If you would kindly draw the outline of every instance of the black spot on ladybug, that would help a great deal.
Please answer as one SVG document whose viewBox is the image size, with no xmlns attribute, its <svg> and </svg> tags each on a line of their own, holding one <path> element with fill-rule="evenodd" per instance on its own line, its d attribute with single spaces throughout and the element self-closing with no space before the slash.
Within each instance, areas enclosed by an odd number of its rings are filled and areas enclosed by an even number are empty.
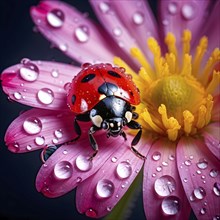
<svg viewBox="0 0 220 220">
<path fill-rule="evenodd" d="M 74 95 L 73 94 L 71 101 L 73 105 L 74 105 L 74 104 L 76 100 L 76 96 Z"/>
<path fill-rule="evenodd" d="M 112 76 L 117 78 L 121 78 L 121 77 L 117 72 L 113 71 L 109 70 L 111 71 L 107 71 L 108 74 Z"/>
<path fill-rule="evenodd" d="M 83 83 L 91 81 L 94 77 L 95 78 L 96 75 L 93 73 L 91 73 L 89 74 L 84 77 L 83 78 L 81 81 Z"/>
<path fill-rule="evenodd" d="M 130 96 L 134 96 L 133 92 L 132 91 L 128 92 L 130 93 Z"/>
<path fill-rule="evenodd" d="M 118 88 L 115 84 L 109 83 L 104 83 L 98 88 L 98 92 L 101 94 L 103 94 L 107 96 L 111 96 L 115 94 L 114 93 L 118 90 Z"/>
</svg>

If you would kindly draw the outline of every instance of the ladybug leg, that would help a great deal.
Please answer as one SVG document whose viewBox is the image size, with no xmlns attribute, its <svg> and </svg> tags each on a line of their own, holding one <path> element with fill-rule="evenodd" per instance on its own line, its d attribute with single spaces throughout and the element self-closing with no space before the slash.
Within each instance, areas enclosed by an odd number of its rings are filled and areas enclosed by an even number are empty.
<svg viewBox="0 0 220 220">
<path fill-rule="evenodd" d="M 132 117 L 133 119 L 137 119 L 139 117 L 138 113 L 134 112 L 132 112 Z"/>
<path fill-rule="evenodd" d="M 98 145 L 93 135 L 96 131 L 100 129 L 101 128 L 95 127 L 97 126 L 93 126 L 89 129 L 88 136 L 89 134 L 89 139 L 91 146 L 94 151 L 94 152 L 90 158 L 91 160 L 95 157 L 98 152 Z"/>
<path fill-rule="evenodd" d="M 124 139 L 126 142 L 127 139 L 126 134 L 122 129 L 121 135 Z"/>
<path fill-rule="evenodd" d="M 137 151 L 134 146 L 138 144 L 140 140 L 142 133 L 142 129 L 141 125 L 137 122 L 133 120 L 131 120 L 127 125 L 129 128 L 134 129 L 139 129 L 139 130 L 135 137 L 134 138 L 131 143 L 131 149 L 136 155 L 142 159 L 144 159 L 147 157 L 143 156 L 139 151 L 138 153 L 138 149 Z"/>
</svg>

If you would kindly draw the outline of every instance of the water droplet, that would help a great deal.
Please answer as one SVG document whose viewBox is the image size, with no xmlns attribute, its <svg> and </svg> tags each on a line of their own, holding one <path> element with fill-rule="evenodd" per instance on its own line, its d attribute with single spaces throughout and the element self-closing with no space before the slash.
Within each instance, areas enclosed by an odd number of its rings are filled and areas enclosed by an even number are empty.
<svg viewBox="0 0 220 220">
<path fill-rule="evenodd" d="M 43 136 L 39 136 L 35 138 L 35 143 L 40 146 L 44 144 L 45 142 L 45 138 Z"/>
<path fill-rule="evenodd" d="M 77 177 L 76 182 L 78 183 L 82 182 L 82 178 L 81 177 Z"/>
<path fill-rule="evenodd" d="M 76 159 L 75 163 L 77 168 L 81 171 L 88 171 L 92 168 L 93 164 L 91 160 L 90 161 L 90 157 L 85 156 L 81 155 L 79 155 Z"/>
<path fill-rule="evenodd" d="M 68 49 L 68 45 L 64 43 L 60 44 L 58 48 L 63 52 L 66 52 Z"/>
<path fill-rule="evenodd" d="M 74 32 L 75 37 L 79 42 L 84 43 L 88 41 L 89 39 L 89 28 L 87 26 L 83 25 L 82 25 L 78 27 L 77 27 Z"/>
<path fill-rule="evenodd" d="M 117 157 L 112 157 L 111 160 L 113 163 L 117 162 Z"/>
<path fill-rule="evenodd" d="M 153 172 L 152 177 L 156 177 L 156 173 L 154 173 Z"/>
<path fill-rule="evenodd" d="M 113 29 L 113 32 L 114 36 L 118 37 L 122 35 L 122 32 L 121 28 L 117 27 Z"/>
<path fill-rule="evenodd" d="M 169 13 L 173 15 L 177 13 L 177 3 L 175 2 L 171 2 L 170 4 L 169 2 L 168 9 Z"/>
<path fill-rule="evenodd" d="M 139 25 L 143 24 L 144 22 L 144 14 L 141 12 L 135 12 L 132 17 L 132 19 L 134 23 L 134 24 Z"/>
<path fill-rule="evenodd" d="M 54 138 L 52 141 L 53 144 L 57 144 L 59 142 L 57 138 Z"/>
<path fill-rule="evenodd" d="M 63 154 L 66 155 L 67 155 L 68 151 L 67 150 L 63 150 Z"/>
<path fill-rule="evenodd" d="M 195 172 L 200 175 L 202 173 L 200 172 L 202 171 L 198 170 Z"/>
<path fill-rule="evenodd" d="M 215 215 L 213 218 L 213 220 L 220 220 L 220 215 Z"/>
<path fill-rule="evenodd" d="M 183 17 L 188 20 L 193 19 L 195 15 L 195 10 L 193 6 L 194 5 L 189 4 L 185 4 L 185 6 L 184 4 L 181 10 Z"/>
<path fill-rule="evenodd" d="M 105 209 L 109 212 L 112 210 L 112 207 L 109 206 Z"/>
<path fill-rule="evenodd" d="M 48 12 L 46 17 L 47 19 L 47 23 L 48 21 L 49 25 L 55 28 L 59 28 L 63 26 L 64 20 L 64 13 L 59 9 L 53 9 L 52 11 Z"/>
<path fill-rule="evenodd" d="M 200 159 L 198 163 L 197 162 L 197 167 L 201 169 L 206 169 L 208 165 L 208 162 L 204 159 Z"/>
<path fill-rule="evenodd" d="M 158 172 L 162 171 L 162 166 L 158 166 L 156 169 L 157 173 Z"/>
<path fill-rule="evenodd" d="M 110 9 L 110 8 L 109 4 L 105 2 L 101 2 L 99 5 L 99 9 L 100 9 L 102 13 L 107 13 Z"/>
<path fill-rule="evenodd" d="M 47 88 L 43 88 L 39 90 L 37 94 L 38 100 L 43 104 L 48 105 L 52 103 L 54 99 L 54 94 L 52 90 Z"/>
<path fill-rule="evenodd" d="M 73 172 L 73 168 L 71 163 L 67 161 L 61 161 L 57 163 L 54 167 L 54 174 L 57 179 L 61 179 L 63 180 L 67 179 L 71 177 Z"/>
<path fill-rule="evenodd" d="M 103 180 L 99 180 L 96 187 L 96 190 L 98 197 L 103 198 L 108 198 L 112 196 L 114 192 L 114 188 L 115 188 L 113 183 L 110 180 L 106 179 L 101 179 Z"/>
<path fill-rule="evenodd" d="M 23 128 L 27 134 L 34 135 L 34 134 L 38 134 L 42 129 L 42 124 L 40 120 L 41 119 L 39 119 L 35 117 L 31 117 L 26 119 L 25 120 L 23 123 Z"/>
<path fill-rule="evenodd" d="M 165 175 L 163 176 L 162 176 L 156 180 L 154 184 L 154 188 L 155 190 L 158 195 L 163 197 L 166 196 L 170 195 L 174 190 L 175 192 L 176 187 L 176 183 L 174 179 L 170 176 L 169 175 Z"/>
<path fill-rule="evenodd" d="M 220 196 L 220 183 L 216 182 L 215 182 L 213 187 L 213 191 L 216 196 Z"/>
<path fill-rule="evenodd" d="M 179 212 L 180 208 L 180 199 L 178 197 L 174 196 L 170 196 L 165 198 L 164 198 L 161 205 L 162 211 L 167 215 L 175 215 Z"/>
<path fill-rule="evenodd" d="M 189 179 L 185 178 L 184 177 L 183 182 L 187 183 L 189 181 L 187 180 Z"/>
<path fill-rule="evenodd" d="M 195 189 L 194 189 L 193 193 L 195 197 L 196 198 L 200 200 L 201 200 L 206 196 L 206 192 L 204 188 L 203 187 L 199 187 Z"/>
<path fill-rule="evenodd" d="M 218 173 L 218 170 L 214 169 L 211 169 L 209 175 L 214 178 L 217 177 Z"/>
<path fill-rule="evenodd" d="M 54 69 L 53 71 L 52 69 L 51 75 L 55 78 L 57 78 L 59 75 L 59 71 Z"/>
<path fill-rule="evenodd" d="M 162 163 L 163 166 L 168 166 L 168 162 L 164 161 Z"/>
<path fill-rule="evenodd" d="M 15 142 L 16 143 L 10 143 L 8 146 L 8 148 L 11 152 L 16 153 L 20 150 L 20 145 L 19 144 Z"/>
<path fill-rule="evenodd" d="M 206 208 L 201 208 L 200 212 L 202 215 L 206 214 Z"/>
<path fill-rule="evenodd" d="M 55 130 L 54 133 L 55 137 L 59 139 L 62 138 L 63 134 L 61 129 L 57 130 Z"/>
<path fill-rule="evenodd" d="M 97 215 L 96 211 L 95 211 L 91 208 L 89 209 L 85 212 L 85 214 L 86 216 L 91 218 L 95 218 Z"/>
<path fill-rule="evenodd" d="M 161 153 L 159 152 L 154 152 L 152 156 L 152 158 L 154 161 L 158 161 L 161 157 Z"/>
<path fill-rule="evenodd" d="M 175 156 L 173 155 L 169 155 L 169 160 L 173 161 L 174 159 L 175 161 Z"/>
<path fill-rule="evenodd" d="M 162 21 L 162 23 L 165 27 L 166 26 L 169 24 L 169 21 L 165 19 Z"/>
<path fill-rule="evenodd" d="M 19 100 L 23 97 L 22 96 L 20 92 L 14 92 L 13 96 L 14 96 L 15 99 Z"/>
<path fill-rule="evenodd" d="M 125 161 L 122 162 L 117 165 L 116 172 L 119 178 L 120 178 L 124 179 L 129 177 L 132 173 L 132 169 L 131 164 Z"/>
<path fill-rule="evenodd" d="M 31 151 L 32 149 L 31 145 L 27 145 L 26 148 L 28 151 Z"/>
<path fill-rule="evenodd" d="M 33 82 L 37 80 L 39 74 L 39 70 L 37 66 L 33 63 L 32 62 L 28 62 L 24 64 L 19 70 L 20 77 L 24 80 L 29 82 Z"/>
<path fill-rule="evenodd" d="M 191 164 L 191 160 L 187 160 L 183 163 L 187 166 L 190 166 Z"/>
</svg>

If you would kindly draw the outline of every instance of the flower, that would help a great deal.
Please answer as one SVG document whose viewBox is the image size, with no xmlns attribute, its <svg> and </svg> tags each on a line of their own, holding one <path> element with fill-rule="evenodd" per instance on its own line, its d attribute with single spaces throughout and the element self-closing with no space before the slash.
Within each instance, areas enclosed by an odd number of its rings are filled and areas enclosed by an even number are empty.
<svg viewBox="0 0 220 220">
<path fill-rule="evenodd" d="M 87 137 L 88 123 L 81 123 L 83 131 L 82 137 L 75 143 L 59 147 L 42 166 L 37 177 L 36 184 L 38 191 L 49 197 L 55 197 L 63 195 L 77 186 L 76 202 L 78 210 L 88 216 L 97 218 L 106 215 L 115 205 L 124 194 L 139 172 L 144 164 L 143 194 L 144 208 L 147 219 L 161 219 L 169 216 L 178 219 L 188 219 L 192 207 L 197 219 L 219 219 L 220 214 L 219 201 L 220 190 L 219 171 L 220 147 L 219 114 L 219 59 L 220 61 L 218 16 L 220 1 L 159 1 L 159 28 L 146 1 L 103 1 L 99 0 L 90 2 L 102 26 L 97 26 L 73 8 L 64 3 L 56 1 L 43 1 L 38 6 L 31 9 L 31 15 L 39 31 L 64 53 L 81 63 L 112 62 L 125 68 L 132 76 L 134 81 L 140 90 L 141 103 L 136 109 L 140 116 L 137 120 L 143 126 L 143 134 L 137 150 L 147 157 L 145 162 L 132 153 L 128 147 L 133 135 L 128 135 L 128 141 L 124 142 L 123 138 L 113 138 L 107 139 L 102 132 L 97 135 L 97 140 L 100 145 L 100 150 L 97 156 L 91 161 L 86 158 L 92 154 Z M 68 110 L 65 99 L 68 82 L 79 72 L 79 68 L 71 65 L 52 62 L 38 61 L 32 61 L 25 59 L 20 64 L 7 68 L 2 75 L 2 83 L 4 91 L 9 95 L 10 99 L 35 107 L 19 116 L 9 127 L 6 133 L 5 140 L 10 151 L 17 152 L 25 152 L 42 148 L 47 144 L 60 144 L 70 140 L 76 135 L 73 130 L 74 115 Z"/>
</svg>

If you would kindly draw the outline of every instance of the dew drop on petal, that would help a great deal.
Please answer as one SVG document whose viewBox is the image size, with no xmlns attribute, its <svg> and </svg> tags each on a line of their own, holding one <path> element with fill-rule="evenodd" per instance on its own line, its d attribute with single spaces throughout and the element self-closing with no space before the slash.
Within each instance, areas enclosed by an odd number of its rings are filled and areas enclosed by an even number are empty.
<svg viewBox="0 0 220 220">
<path fill-rule="evenodd" d="M 187 4 L 187 3 L 183 5 L 181 10 L 182 14 L 182 15 L 185 19 L 190 20 L 194 18 L 195 14 L 195 10 L 193 5 L 191 4 Z"/>
<path fill-rule="evenodd" d="M 96 192 L 98 197 L 103 198 L 108 198 L 112 196 L 113 195 L 115 186 L 114 185 L 110 180 L 106 179 L 101 179 L 103 180 L 99 180 L 96 186 Z"/>
<path fill-rule="evenodd" d="M 185 177 L 183 180 L 184 183 L 187 183 L 188 181 L 187 177 L 186 179 Z"/>
<path fill-rule="evenodd" d="M 173 15 L 177 13 L 177 8 L 178 10 L 177 3 L 176 2 L 172 2 L 168 4 L 168 9 L 169 13 Z"/>
<path fill-rule="evenodd" d="M 213 191 L 215 195 L 219 197 L 220 195 L 220 183 L 216 182 L 215 182 L 213 187 Z"/>
<path fill-rule="evenodd" d="M 19 92 L 14 92 L 14 94 L 13 95 L 16 100 L 20 100 L 22 97 L 21 93 Z"/>
<path fill-rule="evenodd" d="M 81 171 L 88 171 L 92 168 L 93 164 L 89 157 L 81 155 L 77 156 L 75 163 L 77 168 Z"/>
<path fill-rule="evenodd" d="M 63 52 L 66 52 L 68 49 L 68 45 L 64 43 L 59 45 L 59 49 Z"/>
<path fill-rule="evenodd" d="M 206 214 L 207 210 L 206 212 L 206 208 L 201 208 L 200 213 L 202 215 Z"/>
<path fill-rule="evenodd" d="M 168 159 L 169 157 L 169 161 L 170 159 L 171 161 L 175 160 L 175 156 L 173 155 L 169 155 Z"/>
<path fill-rule="evenodd" d="M 61 129 L 57 130 L 55 130 L 54 133 L 55 137 L 59 139 L 62 138 L 63 134 Z"/>
<path fill-rule="evenodd" d="M 208 162 L 204 159 L 200 159 L 198 163 L 197 162 L 197 167 L 201 169 L 206 169 L 208 165 Z"/>
<path fill-rule="evenodd" d="M 111 160 L 113 163 L 117 162 L 117 157 L 112 157 Z"/>
<path fill-rule="evenodd" d="M 134 24 L 139 25 L 143 24 L 144 22 L 144 14 L 141 12 L 135 12 L 132 17 L 132 19 L 134 23 Z"/>
<path fill-rule="evenodd" d="M 168 175 L 163 175 L 165 176 L 162 176 L 156 180 L 155 181 L 154 185 L 154 189 L 158 195 L 163 197 L 166 196 L 170 195 L 174 190 L 175 192 L 176 187 L 176 183 L 174 179 L 172 179 L 174 178 Z"/>
<path fill-rule="evenodd" d="M 161 172 L 162 170 L 162 166 L 158 166 L 156 169 L 157 172 Z"/>
<path fill-rule="evenodd" d="M 68 151 L 67 150 L 63 150 L 63 154 L 66 155 L 68 154 Z"/>
<path fill-rule="evenodd" d="M 110 7 L 108 3 L 106 2 L 100 2 L 99 7 L 100 11 L 103 13 L 107 13 L 110 9 Z"/>
<path fill-rule="evenodd" d="M 23 123 L 23 128 L 26 133 L 31 135 L 38 134 L 42 129 L 42 124 L 40 120 L 41 119 L 39 119 L 35 117 L 31 117 L 26 119 L 25 120 Z"/>
<path fill-rule="evenodd" d="M 31 145 L 27 145 L 26 148 L 28 151 L 31 151 L 32 149 Z"/>
<path fill-rule="evenodd" d="M 59 71 L 55 69 L 51 71 L 51 73 L 52 77 L 57 78 L 59 75 Z"/>
<path fill-rule="evenodd" d="M 220 220 L 220 215 L 215 215 L 213 218 L 213 220 Z"/>
<path fill-rule="evenodd" d="M 218 176 L 218 170 L 214 169 L 211 169 L 209 175 L 214 178 Z"/>
<path fill-rule="evenodd" d="M 11 152 L 16 153 L 20 150 L 20 145 L 19 144 L 15 142 L 16 143 L 10 143 L 8 146 L 8 148 Z"/>
<path fill-rule="evenodd" d="M 64 20 L 65 16 L 64 18 L 64 13 L 59 9 L 53 9 L 52 11 L 48 12 L 46 18 L 49 25 L 55 28 L 59 28 L 63 26 Z"/>
<path fill-rule="evenodd" d="M 112 210 L 112 207 L 109 206 L 105 209 L 109 212 Z"/>
<path fill-rule="evenodd" d="M 39 146 L 43 145 L 45 142 L 45 138 L 43 136 L 39 136 L 35 138 L 35 143 Z"/>
<path fill-rule="evenodd" d="M 175 215 L 179 212 L 180 208 L 180 199 L 178 197 L 174 196 L 170 196 L 165 198 L 164 198 L 161 204 L 162 212 L 163 210 L 164 214 L 169 215 Z"/>
<path fill-rule="evenodd" d="M 32 62 L 28 62 L 24 64 L 23 65 L 19 70 L 19 74 L 22 79 L 29 82 L 33 82 L 36 81 L 39 75 L 39 70 L 37 66 L 33 63 Z"/>
<path fill-rule="evenodd" d="M 54 99 L 54 94 L 52 90 L 48 88 L 43 88 L 39 90 L 37 94 L 38 100 L 43 104 L 48 105 L 52 103 Z"/>
<path fill-rule="evenodd" d="M 97 215 L 96 211 L 95 211 L 91 208 L 87 210 L 86 209 L 85 215 L 88 217 L 93 218 L 97 217 Z"/>
<path fill-rule="evenodd" d="M 190 166 L 191 165 L 191 161 L 189 160 L 187 160 L 183 163 L 187 166 Z"/>
<path fill-rule="evenodd" d="M 78 183 L 82 182 L 82 178 L 81 177 L 77 177 L 76 182 Z"/>
<path fill-rule="evenodd" d="M 75 37 L 80 43 L 84 43 L 88 41 L 89 39 L 89 28 L 87 26 L 83 25 L 82 25 L 78 27 L 77 27 L 74 32 Z"/>
<path fill-rule="evenodd" d="M 195 197 L 196 198 L 200 200 L 201 200 L 206 196 L 206 192 L 204 188 L 203 187 L 199 187 L 195 189 L 194 189 L 193 193 Z"/>
<path fill-rule="evenodd" d="M 122 31 L 121 28 L 117 27 L 115 27 L 112 31 L 114 35 L 114 36 L 118 37 L 122 35 Z"/>
<path fill-rule="evenodd" d="M 131 164 L 125 161 L 122 162 L 117 165 L 116 172 L 119 178 L 124 179 L 129 178 L 132 173 L 132 169 Z"/>
<path fill-rule="evenodd" d="M 63 180 L 67 179 L 71 177 L 73 172 L 73 168 L 71 163 L 67 161 L 61 161 L 57 163 L 54 167 L 54 174 L 57 179 L 61 179 Z"/>
<path fill-rule="evenodd" d="M 153 153 L 152 158 L 154 161 L 158 161 L 161 157 L 161 153 L 156 151 L 156 152 Z"/>
</svg>

